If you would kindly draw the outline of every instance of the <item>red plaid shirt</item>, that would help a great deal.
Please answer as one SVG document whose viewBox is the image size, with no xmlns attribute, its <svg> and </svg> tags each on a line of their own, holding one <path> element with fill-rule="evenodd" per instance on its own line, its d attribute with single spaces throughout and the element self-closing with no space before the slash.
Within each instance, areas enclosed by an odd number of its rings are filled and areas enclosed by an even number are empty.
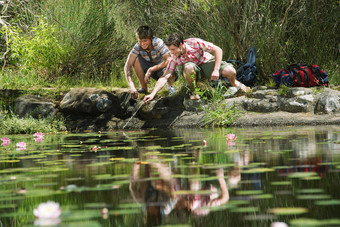
<svg viewBox="0 0 340 227">
<path fill-rule="evenodd" d="M 192 62 L 198 65 L 199 65 L 208 61 L 213 57 L 210 53 L 212 50 L 214 45 L 211 43 L 198 38 L 190 38 L 185 40 L 184 39 L 184 44 L 183 44 L 186 50 L 186 55 L 187 53 L 188 57 L 181 55 L 178 57 L 172 56 L 172 58 L 169 63 L 167 68 L 170 72 L 174 71 L 177 65 L 182 65 L 187 62 Z"/>
</svg>

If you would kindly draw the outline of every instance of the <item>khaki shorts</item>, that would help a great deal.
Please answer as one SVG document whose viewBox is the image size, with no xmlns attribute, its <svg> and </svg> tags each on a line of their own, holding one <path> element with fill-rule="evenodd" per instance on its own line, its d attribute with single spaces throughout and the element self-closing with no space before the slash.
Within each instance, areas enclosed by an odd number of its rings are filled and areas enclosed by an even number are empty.
<svg viewBox="0 0 340 227">
<path fill-rule="evenodd" d="M 212 58 L 207 62 L 200 65 L 196 65 L 195 63 L 191 62 L 187 62 L 183 64 L 182 71 L 182 76 L 183 74 L 183 70 L 186 64 L 193 64 L 195 68 L 196 76 L 196 81 L 199 81 L 206 80 L 210 81 L 211 75 L 214 69 L 215 65 L 215 58 Z M 233 67 L 233 65 L 224 61 L 221 62 L 219 73 L 221 78 L 223 69 L 229 66 L 232 67 Z"/>
</svg>

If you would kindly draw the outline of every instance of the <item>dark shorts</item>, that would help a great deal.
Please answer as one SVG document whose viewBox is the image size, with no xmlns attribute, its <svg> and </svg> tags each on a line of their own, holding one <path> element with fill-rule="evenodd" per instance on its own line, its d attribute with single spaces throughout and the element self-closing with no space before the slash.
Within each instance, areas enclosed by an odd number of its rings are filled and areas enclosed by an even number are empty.
<svg viewBox="0 0 340 227">
<path fill-rule="evenodd" d="M 212 58 L 207 62 L 200 65 L 196 65 L 195 63 L 191 62 L 187 62 L 183 64 L 183 66 L 182 71 L 184 67 L 184 66 L 188 64 L 193 64 L 195 69 L 196 74 L 196 78 L 198 81 L 205 80 L 209 80 L 210 82 L 211 75 L 214 69 L 215 65 L 215 58 Z M 221 78 L 222 72 L 224 68 L 229 66 L 233 67 L 233 65 L 222 60 L 219 72 L 220 76 L 220 80 Z M 183 70 L 182 73 L 183 75 Z"/>
<path fill-rule="evenodd" d="M 138 55 L 138 59 L 145 74 L 147 72 L 149 68 L 159 64 L 162 62 L 151 62 L 147 61 L 140 55 Z M 154 80 L 158 80 L 163 74 L 166 68 L 165 66 L 165 68 L 155 71 L 151 73 L 151 76 Z M 176 68 L 174 73 L 172 74 L 176 76 L 175 81 L 177 80 L 179 75 L 178 72 L 177 68 Z"/>
</svg>

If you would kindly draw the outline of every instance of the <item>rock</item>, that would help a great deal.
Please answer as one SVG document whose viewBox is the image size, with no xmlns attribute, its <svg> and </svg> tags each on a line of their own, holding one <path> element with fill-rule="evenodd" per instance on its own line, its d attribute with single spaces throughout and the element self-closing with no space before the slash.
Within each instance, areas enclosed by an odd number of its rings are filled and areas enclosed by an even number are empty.
<svg viewBox="0 0 340 227">
<path fill-rule="evenodd" d="M 183 97 L 176 95 L 174 96 L 170 96 L 159 99 L 157 99 L 143 105 L 140 109 L 138 113 L 138 115 L 141 119 L 146 120 L 156 119 L 160 119 L 164 117 L 169 117 L 170 113 L 176 111 L 183 111 L 184 106 L 183 105 Z"/>
<path fill-rule="evenodd" d="M 112 94 L 103 90 L 94 88 L 75 88 L 66 94 L 60 103 L 60 112 L 76 115 L 82 115 L 84 114 L 94 116 L 98 116 L 104 113 L 111 112 L 109 113 L 117 114 L 122 113 L 122 109 L 120 108 L 118 98 Z"/>
<path fill-rule="evenodd" d="M 279 108 L 277 103 L 275 102 L 271 102 L 267 100 L 260 100 L 254 99 L 256 100 L 245 100 L 243 104 L 242 105 L 244 109 L 244 110 L 249 111 L 260 112 L 265 113 L 278 111 Z"/>
<path fill-rule="evenodd" d="M 293 113 L 304 112 L 312 112 L 314 109 L 314 97 L 311 95 L 303 95 L 292 98 L 286 98 L 280 97 L 278 100 L 278 104 L 279 108 L 281 111 L 285 111 Z"/>
<path fill-rule="evenodd" d="M 199 108 L 201 104 L 201 100 L 200 99 L 198 100 L 193 100 L 189 98 L 185 98 L 183 101 L 183 105 L 185 110 L 190 111 L 199 111 Z"/>
<path fill-rule="evenodd" d="M 36 96 L 32 95 L 26 95 L 20 97 L 15 100 L 15 106 L 14 113 L 21 117 L 31 116 L 38 119 L 41 118 L 45 118 L 52 117 L 56 114 L 56 109 L 54 103 L 50 100 L 43 97 Z"/>
<path fill-rule="evenodd" d="M 239 89 L 231 89 L 234 95 L 224 97 L 224 99 L 211 105 L 204 99 L 198 100 L 192 100 L 180 95 L 158 98 L 148 103 L 144 103 L 141 97 L 132 100 L 128 89 L 123 89 L 110 92 L 94 88 L 82 88 L 72 89 L 60 100 L 60 105 L 45 98 L 34 96 L 22 96 L 15 101 L 15 111 L 19 116 L 32 115 L 36 117 L 44 117 L 53 116 L 57 112 L 65 117 L 69 129 L 86 130 L 98 130 L 154 128 L 191 127 L 199 127 L 204 125 L 205 114 L 204 108 L 223 104 L 232 109 L 240 110 L 242 114 L 230 126 L 236 127 L 253 126 L 266 126 L 308 124 L 340 124 L 340 90 L 321 87 L 276 89 L 272 87 L 260 86 L 253 88 L 253 91 L 245 96 L 239 96 Z"/>
<path fill-rule="evenodd" d="M 315 109 L 315 113 L 320 114 L 328 114 L 332 113 L 339 112 L 340 108 L 340 92 L 335 90 L 327 89 L 325 89 L 320 96 Z"/>
</svg>

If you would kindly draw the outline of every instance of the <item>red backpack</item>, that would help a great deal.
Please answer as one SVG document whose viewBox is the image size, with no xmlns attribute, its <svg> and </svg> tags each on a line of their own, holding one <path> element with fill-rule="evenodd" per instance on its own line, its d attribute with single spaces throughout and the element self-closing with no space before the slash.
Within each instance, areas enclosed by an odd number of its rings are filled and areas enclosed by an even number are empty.
<svg viewBox="0 0 340 227">
<path fill-rule="evenodd" d="M 272 75 L 277 87 L 278 87 L 282 84 L 287 86 L 302 87 L 324 86 L 328 86 L 328 76 L 326 72 L 320 69 L 319 65 L 296 64 L 291 64 L 286 69 L 282 69 L 277 71 Z"/>
</svg>

